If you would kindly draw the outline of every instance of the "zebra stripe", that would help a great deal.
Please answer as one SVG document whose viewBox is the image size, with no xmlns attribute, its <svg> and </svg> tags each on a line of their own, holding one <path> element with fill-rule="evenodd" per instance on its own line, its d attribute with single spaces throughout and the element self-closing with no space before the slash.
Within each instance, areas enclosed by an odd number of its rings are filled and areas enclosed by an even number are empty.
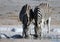
<svg viewBox="0 0 60 42">
<path fill-rule="evenodd" d="M 38 17 L 42 17 L 40 9 L 38 7 Z"/>
</svg>

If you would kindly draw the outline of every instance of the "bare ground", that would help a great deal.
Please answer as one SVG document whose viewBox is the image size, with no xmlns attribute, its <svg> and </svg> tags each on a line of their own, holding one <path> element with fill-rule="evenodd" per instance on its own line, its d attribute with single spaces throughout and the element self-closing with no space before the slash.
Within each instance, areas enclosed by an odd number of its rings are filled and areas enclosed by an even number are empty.
<svg viewBox="0 0 60 42">
<path fill-rule="evenodd" d="M 51 42 L 51 40 L 39 40 L 27 39 L 0 39 L 0 42 Z"/>
</svg>

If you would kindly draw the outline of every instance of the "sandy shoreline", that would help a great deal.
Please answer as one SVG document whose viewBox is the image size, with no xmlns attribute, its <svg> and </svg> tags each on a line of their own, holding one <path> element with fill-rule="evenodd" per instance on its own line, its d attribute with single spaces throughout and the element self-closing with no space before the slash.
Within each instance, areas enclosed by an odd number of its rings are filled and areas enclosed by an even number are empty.
<svg viewBox="0 0 60 42">
<path fill-rule="evenodd" d="M 39 40 L 27 39 L 0 39 L 0 42 L 51 42 L 51 40 Z"/>
</svg>

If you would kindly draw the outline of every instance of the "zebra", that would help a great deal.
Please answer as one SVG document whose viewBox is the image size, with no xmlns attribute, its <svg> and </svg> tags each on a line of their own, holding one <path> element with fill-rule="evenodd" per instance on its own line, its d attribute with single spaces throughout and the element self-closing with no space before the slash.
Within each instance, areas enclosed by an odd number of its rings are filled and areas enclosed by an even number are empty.
<svg viewBox="0 0 60 42">
<path fill-rule="evenodd" d="M 50 27 L 51 17 L 49 17 L 46 21 L 44 17 L 42 20 L 41 25 L 41 37 L 43 37 L 45 33 L 46 34 L 50 33 Z M 45 28 L 45 32 L 44 30 Z"/>
<path fill-rule="evenodd" d="M 34 11 L 35 15 L 35 33 L 36 37 L 37 37 L 41 38 L 42 34 L 41 36 L 42 32 L 42 29 L 46 24 L 48 28 L 48 33 L 50 29 L 50 27 L 51 17 L 47 18 L 45 18 L 46 16 L 46 12 L 48 12 L 47 8 L 49 7 L 49 4 L 45 3 L 40 3 L 39 5 L 35 7 Z M 45 8 L 46 8 L 46 9 L 45 10 Z"/>
<path fill-rule="evenodd" d="M 35 13 L 34 17 L 35 21 L 35 37 L 37 38 L 41 36 L 41 25 L 40 27 L 42 16 L 40 11 L 40 7 L 39 9 L 37 5 L 34 10 L 34 15 Z"/>
<path fill-rule="evenodd" d="M 23 25 L 23 37 L 26 38 L 28 37 L 28 30 L 29 28 L 28 27 L 33 19 L 34 18 L 34 14 L 33 10 L 32 10 L 30 5 L 27 4 L 23 6 L 19 14 L 19 18 Z"/>
</svg>

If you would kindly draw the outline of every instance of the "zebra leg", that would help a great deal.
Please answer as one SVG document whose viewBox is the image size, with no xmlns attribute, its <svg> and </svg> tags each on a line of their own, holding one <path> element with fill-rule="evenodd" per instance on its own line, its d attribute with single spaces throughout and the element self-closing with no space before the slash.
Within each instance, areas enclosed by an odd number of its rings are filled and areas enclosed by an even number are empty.
<svg viewBox="0 0 60 42">
<path fill-rule="evenodd" d="M 49 19 L 48 24 L 48 30 L 50 34 L 50 27 L 51 17 L 49 17 L 48 21 Z"/>
<path fill-rule="evenodd" d="M 42 31 L 40 26 L 38 32 L 37 30 L 38 37 L 41 41 L 41 33 Z"/>
<path fill-rule="evenodd" d="M 25 26 L 23 21 L 22 19 L 23 28 L 23 32 L 22 33 L 24 39 L 25 36 Z"/>
<path fill-rule="evenodd" d="M 34 38 L 35 36 L 35 40 L 38 36 L 37 31 L 37 27 L 34 28 L 35 33 Z"/>
<path fill-rule="evenodd" d="M 50 27 L 51 17 L 49 17 L 49 18 L 46 22 L 48 29 L 47 33 L 50 33 Z"/>
<path fill-rule="evenodd" d="M 42 30 L 40 26 L 40 41 L 42 38 Z"/>
<path fill-rule="evenodd" d="M 42 19 L 40 30 L 40 34 L 41 40 L 43 37 L 43 30 L 45 27 L 45 19 Z"/>
<path fill-rule="evenodd" d="M 27 25 L 23 25 L 23 37 L 26 38 L 28 37 L 28 32 L 27 34 L 28 30 Z"/>
<path fill-rule="evenodd" d="M 37 20 L 35 18 L 35 28 L 34 29 L 35 33 L 34 37 L 37 38 L 38 37 L 37 30 L 38 32 Z"/>
</svg>

